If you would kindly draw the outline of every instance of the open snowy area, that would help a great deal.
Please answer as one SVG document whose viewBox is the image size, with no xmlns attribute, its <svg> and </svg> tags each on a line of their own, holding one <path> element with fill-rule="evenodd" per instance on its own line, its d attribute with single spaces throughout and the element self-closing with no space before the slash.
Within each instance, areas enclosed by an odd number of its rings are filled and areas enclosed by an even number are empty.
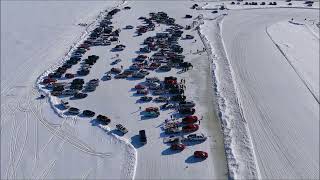
<svg viewBox="0 0 320 180">
<path fill-rule="evenodd" d="M 263 1 L 222 1 L 185 1 L 1 1 L 1 179 L 319 179 L 319 0 L 311 5 L 303 1 Z M 201 140 L 190 140 L 194 133 L 206 137 Z M 79 93 L 74 93 L 80 85 L 74 82 L 83 78 Z M 173 137 L 180 139 L 172 143 L 164 142 Z M 156 76 L 160 82 L 154 82 L 146 79 Z M 118 124 L 122 125 L 129 131 L 121 130 Z M 62 76 L 56 72 L 64 68 Z M 105 115 L 105 120 L 99 119 L 100 115 Z M 175 100 L 184 97 L 188 101 Z M 193 107 L 184 107 L 187 102 Z M 143 143 L 143 132 L 147 138 Z"/>
</svg>

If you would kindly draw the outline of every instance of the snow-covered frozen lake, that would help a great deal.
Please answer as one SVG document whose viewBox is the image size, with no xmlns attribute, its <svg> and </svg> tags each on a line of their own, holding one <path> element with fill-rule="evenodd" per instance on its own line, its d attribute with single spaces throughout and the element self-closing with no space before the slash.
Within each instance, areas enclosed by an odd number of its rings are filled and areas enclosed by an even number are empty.
<svg viewBox="0 0 320 180">
<path fill-rule="evenodd" d="M 307 29 L 299 30 L 299 25 L 291 25 L 282 30 L 272 29 L 271 36 L 283 44 L 291 44 L 295 53 L 289 48 L 285 53 L 289 54 L 291 58 L 296 60 L 295 67 L 299 70 L 298 74 L 275 45 L 266 32 L 268 27 L 279 22 L 287 22 L 293 18 L 296 22 L 304 22 L 305 18 L 319 22 L 318 16 L 319 10 L 291 9 L 266 9 L 262 10 L 251 10 L 231 12 L 225 18 L 222 24 L 222 34 L 228 58 L 232 67 L 240 101 L 245 119 L 248 123 L 259 168 L 262 178 L 317 178 L 319 174 L 319 104 L 304 82 L 303 78 L 307 78 L 316 93 L 320 91 L 315 86 L 319 87 L 319 38 L 314 37 Z M 299 73 L 308 76 L 299 77 Z M 320 29 L 316 29 L 318 35 Z"/>
<path fill-rule="evenodd" d="M 274 179 L 282 178 L 315 179 L 319 176 L 319 28 L 313 24 L 319 22 L 319 9 L 307 9 L 302 1 L 293 1 L 293 8 L 250 9 L 256 6 L 231 5 L 227 2 L 161 1 L 51 1 L 47 2 L 33 1 L 1 1 L 1 178 L 6 179 L 184 179 L 225 179 L 229 176 L 244 179 L 251 178 Z M 204 23 L 199 30 L 200 36 L 196 30 L 185 31 L 185 34 L 193 34 L 197 41 L 179 40 L 187 60 L 193 63 L 194 69 L 182 74 L 173 69 L 170 73 L 151 73 L 160 77 L 174 75 L 186 79 L 187 97 L 197 103 L 197 115 L 205 117 L 199 129 L 210 137 L 204 143 L 188 146 L 182 153 L 172 153 L 167 145 L 162 142 L 163 133 L 160 128 L 163 121 L 172 115 L 172 111 L 161 112 L 161 116 L 154 119 L 140 119 L 139 106 L 143 108 L 157 103 L 142 104 L 136 103 L 137 98 L 131 88 L 142 80 L 122 80 L 101 81 L 99 88 L 85 99 L 69 101 L 71 105 L 83 110 L 90 109 L 99 114 L 105 114 L 112 118 L 111 131 L 117 123 L 124 124 L 130 132 L 120 138 L 94 125 L 90 118 L 73 117 L 61 118 L 53 110 L 54 99 L 38 99 L 40 93 L 36 82 L 40 75 L 53 67 L 64 58 L 70 48 L 88 33 L 104 10 L 116 7 L 131 6 L 131 10 L 121 11 L 113 17 L 114 26 L 121 28 L 127 25 L 137 26 L 142 24 L 138 17 L 147 15 L 151 12 L 164 11 L 183 26 L 191 24 L 202 13 Z M 133 30 L 121 30 L 120 42 L 128 46 L 120 55 L 122 65 L 127 69 L 145 37 L 156 33 L 151 31 L 136 38 Z M 115 53 L 110 51 L 113 45 L 106 47 L 94 47 L 84 55 L 96 54 L 101 57 L 85 80 L 100 78 L 110 69 Z M 137 134 L 140 129 L 147 129 L 148 143 L 143 146 L 137 146 Z M 194 150 L 206 150 L 210 157 L 204 161 L 196 162 L 192 157 Z M 228 3 L 227 10 L 211 13 L 219 5 Z M 198 10 L 189 9 L 195 2 L 206 8 Z M 205 47 L 210 49 L 202 53 L 190 53 Z M 158 26 L 156 32 L 164 31 L 166 27 Z M 182 18 L 187 14 L 193 15 L 192 19 Z M 82 27 L 78 23 L 86 23 L 92 26 Z M 288 7 L 287 3 L 282 1 L 278 5 Z M 317 1 L 314 8 L 320 6 Z M 78 65 L 71 69 L 76 70 Z"/>
</svg>

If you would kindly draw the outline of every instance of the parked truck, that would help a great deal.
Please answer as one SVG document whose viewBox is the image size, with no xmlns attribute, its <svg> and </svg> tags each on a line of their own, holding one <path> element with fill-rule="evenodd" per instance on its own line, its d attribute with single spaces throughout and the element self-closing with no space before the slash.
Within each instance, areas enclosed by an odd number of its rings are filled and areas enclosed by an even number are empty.
<svg viewBox="0 0 320 180">
<path fill-rule="evenodd" d="M 140 141 L 142 144 L 146 144 L 147 142 L 147 138 L 145 132 L 145 130 L 140 130 L 139 133 L 140 137 Z"/>
</svg>

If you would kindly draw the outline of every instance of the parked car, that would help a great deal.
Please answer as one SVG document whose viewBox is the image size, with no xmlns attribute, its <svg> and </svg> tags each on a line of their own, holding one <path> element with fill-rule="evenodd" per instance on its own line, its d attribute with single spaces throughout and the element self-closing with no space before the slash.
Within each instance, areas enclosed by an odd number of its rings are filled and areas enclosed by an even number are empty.
<svg viewBox="0 0 320 180">
<path fill-rule="evenodd" d="M 135 28 L 131 25 L 128 25 L 124 28 L 127 29 L 132 29 Z"/>
<path fill-rule="evenodd" d="M 121 44 L 119 45 L 117 45 L 112 49 L 116 51 L 120 51 L 125 50 L 123 49 L 127 46 Z"/>
<path fill-rule="evenodd" d="M 85 93 L 76 93 L 75 95 L 74 93 L 74 98 L 79 99 L 86 98 L 88 95 Z"/>
<path fill-rule="evenodd" d="M 183 126 L 182 129 L 183 132 L 193 132 L 198 130 L 199 129 L 199 125 L 195 124 L 188 124 L 190 125 Z"/>
<path fill-rule="evenodd" d="M 51 94 L 53 96 L 61 96 L 62 95 L 62 91 L 52 91 Z"/>
<path fill-rule="evenodd" d="M 190 141 L 204 141 L 208 138 L 203 134 L 202 133 L 200 134 L 192 134 L 188 135 L 186 139 Z"/>
<path fill-rule="evenodd" d="M 67 89 L 63 91 L 62 94 L 67 96 L 76 94 L 77 92 L 78 94 L 78 90 L 72 89 Z"/>
<path fill-rule="evenodd" d="M 66 73 L 65 76 L 65 78 L 70 79 L 75 77 L 75 75 L 71 73 Z"/>
<path fill-rule="evenodd" d="M 106 124 L 109 124 L 111 121 L 111 119 L 106 116 L 100 114 L 97 116 L 97 120 L 101 121 Z"/>
<path fill-rule="evenodd" d="M 158 112 L 159 110 L 159 108 L 157 107 L 149 107 L 145 109 L 146 112 L 150 112 L 153 111 Z"/>
<path fill-rule="evenodd" d="M 192 18 L 192 15 L 187 14 L 186 13 L 185 18 Z"/>
<path fill-rule="evenodd" d="M 166 90 L 160 89 L 153 91 L 153 95 L 162 95 L 166 93 Z"/>
<path fill-rule="evenodd" d="M 148 94 L 148 90 L 142 89 L 138 89 L 136 93 L 139 94 L 143 94 L 144 95 Z"/>
<path fill-rule="evenodd" d="M 75 115 L 80 113 L 80 110 L 77 108 L 71 107 L 68 109 L 68 113 Z"/>
<path fill-rule="evenodd" d="M 165 137 L 163 140 L 164 143 L 174 143 L 178 142 L 182 140 L 182 137 L 180 136 L 176 136 L 172 135 L 168 137 Z"/>
<path fill-rule="evenodd" d="M 58 80 L 51 78 L 45 78 L 47 79 L 43 79 L 42 83 L 46 84 L 55 82 Z"/>
<path fill-rule="evenodd" d="M 196 116 L 188 115 L 190 116 L 186 116 L 186 117 L 182 119 L 182 123 L 188 124 L 189 123 L 194 123 L 198 121 L 198 117 Z"/>
<path fill-rule="evenodd" d="M 192 101 L 183 101 L 179 103 L 179 107 L 184 108 L 191 108 L 195 107 L 196 104 Z"/>
<path fill-rule="evenodd" d="M 113 77 L 116 79 L 123 79 L 128 77 L 128 75 L 123 73 L 119 74 L 117 74 L 117 75 Z"/>
<path fill-rule="evenodd" d="M 96 113 L 90 110 L 85 110 L 81 113 L 85 116 L 88 117 L 93 117 L 95 114 Z"/>
<path fill-rule="evenodd" d="M 117 74 L 121 73 L 122 70 L 119 68 L 112 68 L 111 71 L 112 73 L 116 73 Z"/>
<path fill-rule="evenodd" d="M 121 59 L 117 59 L 111 63 L 111 65 L 115 65 L 119 63 L 120 61 L 121 63 Z"/>
<path fill-rule="evenodd" d="M 194 157 L 198 158 L 205 159 L 208 157 L 208 153 L 203 151 L 195 151 L 194 153 Z"/>
<path fill-rule="evenodd" d="M 185 149 L 185 145 L 180 143 L 176 143 L 178 144 L 173 144 L 169 147 L 173 150 L 177 150 L 181 151 Z"/>
<path fill-rule="evenodd" d="M 148 111 L 150 112 L 146 112 L 144 116 L 147 117 L 158 117 L 160 114 L 160 112 L 156 111 Z"/>
<path fill-rule="evenodd" d="M 195 109 L 193 108 L 179 108 L 179 113 L 184 114 L 190 114 L 191 115 L 195 113 Z"/>
<path fill-rule="evenodd" d="M 116 127 L 117 131 L 118 130 L 124 134 L 125 134 L 129 131 L 121 124 L 117 124 Z"/>
<path fill-rule="evenodd" d="M 153 98 L 150 96 L 143 96 L 139 98 L 141 99 L 139 100 L 146 102 L 150 102 Z"/>
<path fill-rule="evenodd" d="M 145 132 L 145 130 L 140 130 L 139 133 L 140 138 L 140 142 L 143 144 L 146 144 L 147 142 L 147 138 Z"/>
<path fill-rule="evenodd" d="M 159 102 L 164 102 L 168 101 L 168 98 L 163 96 L 162 96 L 155 98 L 154 101 Z"/>
<path fill-rule="evenodd" d="M 185 39 L 194 39 L 194 36 L 190 35 L 187 34 L 185 37 Z"/>
<path fill-rule="evenodd" d="M 171 69 L 171 67 L 167 65 L 162 65 L 164 66 L 160 66 L 159 69 L 161 71 L 170 71 Z"/>
</svg>

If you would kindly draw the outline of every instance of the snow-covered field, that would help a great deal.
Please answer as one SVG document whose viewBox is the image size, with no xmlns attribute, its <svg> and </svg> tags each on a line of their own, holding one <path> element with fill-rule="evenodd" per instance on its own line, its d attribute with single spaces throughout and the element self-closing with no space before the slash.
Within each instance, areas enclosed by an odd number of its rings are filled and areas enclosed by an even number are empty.
<svg viewBox="0 0 320 180">
<path fill-rule="evenodd" d="M 228 11 L 226 16 L 218 18 L 221 23 L 209 20 L 213 18 L 210 12 L 204 13 L 205 23 L 202 30 L 211 43 L 213 50 L 216 55 L 218 90 L 219 95 L 226 101 L 219 102 L 222 110 L 226 107 L 225 116 L 227 126 L 232 132 L 226 134 L 231 136 L 232 155 L 235 157 L 236 165 L 228 168 L 234 167 L 237 177 L 247 177 L 249 172 L 246 170 L 256 161 L 260 178 L 317 178 L 319 174 L 319 137 L 319 104 L 315 96 L 320 91 L 312 89 L 312 84 L 318 86 L 319 62 L 319 38 L 313 34 L 319 34 L 319 29 L 311 27 L 311 31 L 298 25 L 288 24 L 292 17 L 296 22 L 303 22 L 307 18 L 306 24 L 319 21 L 317 16 L 318 10 L 294 9 L 257 9 L 242 11 Z M 232 91 L 228 83 L 234 83 L 239 102 L 234 104 Z M 241 118 L 248 126 L 248 131 L 241 131 L 242 123 L 238 124 Z M 221 53 L 221 47 L 216 43 L 221 37 L 226 51 Z M 282 44 L 280 51 L 268 35 L 270 35 L 274 41 Z M 250 154 L 251 150 L 245 150 L 244 145 L 253 150 L 253 159 Z M 216 33 L 216 29 L 221 29 L 222 37 Z M 229 68 L 234 79 L 229 81 L 230 76 Z M 286 50 L 283 44 L 291 44 Z M 237 118 L 236 113 L 241 111 L 241 116 Z M 237 111 L 237 104 L 241 105 L 239 111 Z M 230 91 L 223 91 L 226 87 Z"/>
<path fill-rule="evenodd" d="M 181 153 L 174 153 L 169 150 L 169 146 L 162 142 L 163 133 L 159 127 L 165 119 L 169 118 L 172 112 L 166 110 L 159 118 L 142 120 L 139 114 L 139 105 L 146 108 L 147 104 L 137 104 L 136 100 L 140 97 L 134 97 L 131 88 L 140 81 L 114 80 L 103 82 L 95 92 L 90 94 L 87 99 L 70 101 L 71 105 L 82 109 L 90 109 L 96 112 L 108 115 L 113 121 L 110 125 L 112 131 L 116 124 L 121 123 L 129 129 L 129 133 L 119 140 L 118 136 L 109 136 L 113 131 L 107 133 L 98 127 L 88 118 L 73 117 L 61 118 L 53 112 L 48 101 L 36 99 L 39 95 L 35 83 L 39 75 L 55 66 L 69 50 L 69 46 L 77 42 L 87 29 L 77 26 L 78 23 L 91 23 L 94 17 L 80 17 L 87 13 L 83 10 L 88 4 L 76 6 L 71 3 L 47 4 L 32 5 L 34 13 L 24 17 L 14 17 L 18 19 L 23 18 L 25 22 L 38 28 L 27 31 L 17 31 L 19 36 L 4 39 L 2 43 L 8 43 L 2 67 L 7 66 L 3 76 L 2 97 L 2 138 L 7 139 L 12 136 L 12 140 L 2 143 L 2 163 L 2 174 L 7 178 L 106 178 L 115 179 L 132 178 L 136 172 L 135 178 L 139 179 L 162 178 L 187 178 L 191 179 L 226 178 L 227 172 L 223 144 L 219 122 L 215 115 L 209 65 L 206 54 L 190 54 L 189 50 L 193 52 L 204 47 L 195 31 L 191 31 L 198 41 L 194 43 L 190 40 L 181 40 L 181 44 L 185 49 L 188 61 L 194 61 L 194 70 L 177 75 L 187 80 L 187 90 L 186 95 L 197 103 L 197 114 L 204 117 L 200 131 L 210 137 L 205 143 L 188 146 L 186 150 Z M 120 12 L 114 19 L 114 25 L 121 28 L 129 24 L 136 26 L 141 25 L 138 16 L 148 16 L 149 12 L 165 11 L 183 25 L 191 24 L 192 20 L 184 19 L 185 13 L 198 13 L 190 8 L 193 2 L 181 2 L 182 11 L 176 11 L 175 2 L 152 2 L 148 3 L 138 1 L 125 4 L 132 6 L 132 10 Z M 139 49 L 143 39 L 156 32 L 147 33 L 139 37 L 135 37 L 134 30 L 122 30 L 120 38 L 121 43 L 126 44 L 126 50 L 119 54 L 123 62 L 122 66 L 127 67 L 138 54 L 134 53 Z M 84 79 L 100 78 L 111 68 L 110 64 L 116 54 L 110 51 L 111 47 L 94 47 L 86 55 L 95 54 L 101 57 L 98 63 L 92 68 L 93 73 Z M 65 24 L 60 25 L 60 17 L 54 19 L 41 10 L 49 7 L 54 11 L 64 9 L 75 13 L 75 19 L 66 19 Z M 10 34 L 11 30 L 16 28 L 7 25 L 9 21 L 18 21 L 9 14 L 17 10 L 11 3 L 3 4 L 8 7 L 5 13 L 7 30 L 1 33 Z M 204 150 L 209 152 L 209 159 L 198 163 L 192 156 L 194 150 Z M 139 129 L 146 129 L 148 140 L 148 144 L 140 148 L 137 137 Z M 22 53 L 17 55 L 8 47 L 14 47 L 16 41 L 30 42 L 19 49 Z M 34 18 L 43 13 L 44 20 L 39 23 L 26 20 Z M 106 8 L 99 3 L 92 5 L 96 9 L 95 15 Z M 18 59 L 24 59 L 30 54 L 30 60 L 20 63 Z M 168 73 L 154 73 L 160 77 L 168 76 Z M 29 47 L 34 48 L 33 52 L 22 50 Z M 131 142 L 137 150 L 123 142 Z M 17 123 L 19 119 L 25 120 L 24 124 Z M 114 6 L 119 3 L 110 4 L 109 1 L 106 6 Z M 13 72 L 18 68 L 21 75 Z M 156 31 L 163 31 L 165 27 L 161 27 Z M 68 34 L 59 35 L 60 30 Z M 24 11 L 32 11 L 27 7 Z M 61 17 L 67 16 L 60 12 Z M 57 102 L 52 98 L 51 103 Z M 176 70 L 170 74 L 177 74 Z M 45 38 L 40 38 L 42 33 Z M 78 69 L 75 67 L 70 70 Z"/>
<path fill-rule="evenodd" d="M 41 2 L 35 1 L 1 2 L 1 159 L 1 178 L 6 179 L 156 179 L 226 179 L 227 177 L 245 179 L 249 178 L 276 179 L 280 178 L 315 179 L 319 177 L 319 32 L 319 28 L 313 24 L 319 22 L 319 2 L 315 2 L 313 7 L 308 9 L 302 1 L 292 1 L 292 9 L 271 8 L 267 5 L 263 6 L 233 5 L 227 2 L 159 1 L 87 1 L 60 1 Z M 133 29 L 121 29 L 128 25 L 138 26 L 143 24 L 138 18 L 153 12 L 164 11 L 183 26 L 192 24 L 198 15 L 202 14 L 204 23 L 199 30 L 185 30 L 184 34 L 194 35 L 196 40 L 179 40 L 187 60 L 195 65 L 193 69 L 183 73 L 175 69 L 168 73 L 152 72 L 149 76 L 163 77 L 173 75 L 186 80 L 186 97 L 196 102 L 196 115 L 203 116 L 199 130 L 210 137 L 204 143 L 188 145 L 181 153 L 172 152 L 161 140 L 165 135 L 159 126 L 174 113 L 170 110 L 162 111 L 158 118 L 150 119 L 141 118 L 139 107 L 144 108 L 158 103 L 138 103 L 139 96 L 135 95 L 132 88 L 142 80 L 113 79 L 109 81 L 100 81 L 99 87 L 86 98 L 79 100 L 71 100 L 63 97 L 73 106 L 82 110 L 89 109 L 99 114 L 104 114 L 112 119 L 107 131 L 100 128 L 89 118 L 66 116 L 58 107 L 59 99 L 52 96 L 39 100 L 39 91 L 46 92 L 37 82 L 63 60 L 72 46 L 83 40 L 106 10 L 116 7 L 130 6 L 131 10 L 122 10 L 112 18 L 114 27 L 121 28 L 119 41 L 127 47 L 118 55 L 122 62 L 114 66 L 128 68 L 145 38 L 158 32 L 164 31 L 167 27 L 163 25 L 156 27 L 155 31 L 136 36 Z M 83 57 L 94 54 L 100 57 L 88 76 L 84 77 L 85 81 L 95 78 L 101 79 L 112 66 L 110 65 L 117 53 L 111 51 L 112 46 L 101 46 L 93 47 Z M 192 157 L 194 150 L 203 150 L 209 152 L 209 158 L 199 162 Z M 128 133 L 121 138 L 114 129 L 119 122 L 129 129 Z M 146 130 L 148 144 L 140 146 L 138 132 L 142 129 Z M 214 14 L 210 12 L 222 4 L 229 8 Z M 189 8 L 196 2 L 203 9 L 195 10 Z M 278 7 L 288 7 L 287 2 L 278 1 Z M 192 19 L 182 18 L 187 14 L 193 15 Z M 88 23 L 87 27 L 78 26 L 78 23 Z M 71 68 L 70 72 L 78 70 L 78 65 Z M 206 47 L 206 52 L 196 53 Z"/>
<path fill-rule="evenodd" d="M 309 20 L 297 21 L 290 21 L 292 20 L 277 23 L 272 25 L 267 28 L 267 32 L 270 36 L 279 49 L 283 54 L 289 63 L 296 72 L 299 77 L 309 90 L 312 95 L 319 104 L 319 52 L 316 50 L 319 50 L 319 29 L 313 21 L 308 19 Z"/>
<path fill-rule="evenodd" d="M 134 168 L 135 161 L 125 159 L 132 156 L 132 149 L 111 136 L 106 135 L 104 131 L 92 128 L 88 122 L 72 118 L 64 119 L 59 118 L 52 110 L 47 99 L 43 100 L 36 99 L 40 95 L 35 84 L 38 77 L 47 69 L 58 62 L 65 54 L 73 43 L 77 41 L 86 28 L 77 26 L 78 23 L 92 23 L 103 8 L 115 6 L 120 2 L 76 2 L 57 2 L 21 1 L 17 2 L 1 1 L 1 107 L 1 179 L 55 179 L 106 178 L 106 169 L 108 169 L 108 178 L 131 178 L 133 174 L 124 171 Z"/>
</svg>

